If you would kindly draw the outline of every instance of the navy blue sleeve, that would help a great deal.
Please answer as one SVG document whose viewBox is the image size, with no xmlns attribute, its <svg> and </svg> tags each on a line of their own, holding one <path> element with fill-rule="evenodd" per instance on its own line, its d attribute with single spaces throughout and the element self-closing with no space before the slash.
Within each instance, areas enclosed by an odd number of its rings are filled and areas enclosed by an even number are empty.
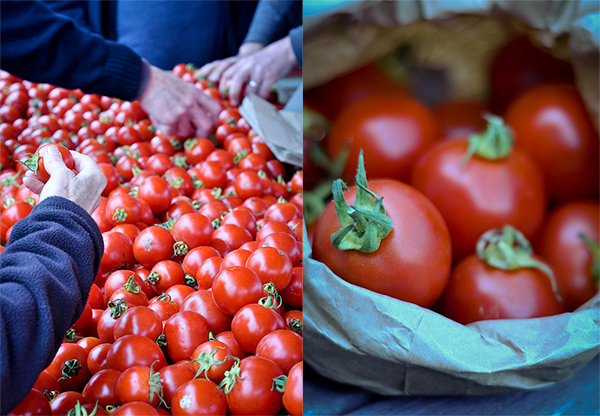
<svg viewBox="0 0 600 416">
<path fill-rule="evenodd" d="M 1 68 L 19 77 L 35 82 L 43 82 L 70 89 L 79 88 L 88 93 L 95 93 L 128 100 L 136 100 L 142 77 L 142 62 L 140 56 L 127 47 L 105 39 L 99 35 L 83 29 L 67 16 L 53 12 L 48 6 L 39 1 L 13 1 L 1 0 L 0 6 L 2 48 L 0 48 L 0 62 Z"/>
<path fill-rule="evenodd" d="M 277 1 L 267 0 L 261 0 L 257 7 L 244 42 L 258 42 L 267 45 L 288 35 L 292 29 L 302 25 L 302 2 L 299 0 L 281 0 Z"/>
<path fill-rule="evenodd" d="M 60 345 L 66 332 L 76 321 L 81 314 L 100 264 L 103 251 L 103 242 L 100 230 L 90 215 L 76 204 L 62 197 L 50 197 L 36 206 L 28 216 L 14 225 L 8 244 L 0 256 L 0 331 L 1 355 L 0 359 L 2 395 L 1 408 L 2 414 L 8 414 L 27 394 L 35 382 L 40 372 L 49 365 Z"/>
<path fill-rule="evenodd" d="M 303 34 L 302 25 L 291 30 L 289 33 L 293 49 L 295 55 L 298 63 L 301 68 L 302 66 L 302 46 L 303 48 L 302 38 Z"/>
</svg>

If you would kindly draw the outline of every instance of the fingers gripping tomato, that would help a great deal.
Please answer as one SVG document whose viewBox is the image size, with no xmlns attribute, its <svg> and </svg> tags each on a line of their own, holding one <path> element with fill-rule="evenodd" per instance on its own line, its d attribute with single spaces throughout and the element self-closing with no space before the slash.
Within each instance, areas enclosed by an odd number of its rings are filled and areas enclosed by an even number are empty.
<svg viewBox="0 0 600 416">
<path fill-rule="evenodd" d="M 23 163 L 26 167 L 34 172 L 42 182 L 46 182 L 50 179 L 50 174 L 46 170 L 43 157 L 39 155 L 40 150 L 48 146 L 56 146 L 59 150 L 65 164 L 69 169 L 74 169 L 74 160 L 68 148 L 59 144 L 49 143 L 39 147 L 35 153 L 31 155 L 32 156 Z"/>
<path fill-rule="evenodd" d="M 440 213 L 428 199 L 412 187 L 398 181 L 389 179 L 377 179 L 370 181 L 367 188 L 366 174 L 361 154 L 355 185 L 348 190 L 346 203 L 343 193 L 341 180 L 334 183 L 334 200 L 328 205 L 316 226 L 314 234 L 313 255 L 315 259 L 324 263 L 339 277 L 351 283 L 367 289 L 426 307 L 432 305 L 442 293 L 448 278 L 451 262 L 451 249 L 448 229 Z"/>
</svg>

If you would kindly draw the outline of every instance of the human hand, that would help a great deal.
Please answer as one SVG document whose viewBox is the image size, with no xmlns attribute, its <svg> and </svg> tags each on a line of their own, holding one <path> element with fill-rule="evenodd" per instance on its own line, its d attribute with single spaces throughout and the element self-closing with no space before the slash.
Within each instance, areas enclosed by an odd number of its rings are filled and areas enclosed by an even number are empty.
<svg viewBox="0 0 600 416">
<path fill-rule="evenodd" d="M 196 77 L 205 77 L 209 82 L 215 83 L 220 80 L 224 71 L 237 62 L 244 56 L 248 55 L 262 49 L 264 45 L 258 42 L 246 42 L 240 46 L 238 54 L 221 60 L 217 60 L 210 63 L 206 64 L 196 71 Z"/>
<path fill-rule="evenodd" d="M 147 85 L 139 99 L 140 106 L 147 112 L 152 123 L 163 133 L 167 135 L 177 135 L 185 138 L 193 136 L 206 137 L 215 127 L 218 119 L 218 115 L 221 110 L 221 104 L 189 83 L 181 80 L 177 76 L 150 65 L 150 73 Z"/>
<path fill-rule="evenodd" d="M 74 164 L 77 175 L 66 166 L 57 147 L 53 146 L 46 146 L 40 150 L 40 156 L 44 158 L 44 166 L 50 177 L 46 183 L 42 182 L 32 171 L 27 171 L 23 179 L 23 184 L 33 192 L 40 195 L 40 202 L 51 196 L 58 196 L 66 198 L 79 205 L 90 214 L 100 205 L 101 194 L 107 183 L 106 176 L 94 161 L 89 157 L 77 152 L 71 151 L 74 160 Z"/>
<path fill-rule="evenodd" d="M 275 82 L 291 72 L 298 62 L 294 53 L 290 37 L 286 37 L 271 44 L 253 53 L 241 58 L 223 72 L 219 85 L 219 89 L 224 96 L 228 94 L 231 105 L 236 106 L 240 104 L 243 95 L 255 93 L 264 98 L 268 98 L 271 88 Z"/>
</svg>

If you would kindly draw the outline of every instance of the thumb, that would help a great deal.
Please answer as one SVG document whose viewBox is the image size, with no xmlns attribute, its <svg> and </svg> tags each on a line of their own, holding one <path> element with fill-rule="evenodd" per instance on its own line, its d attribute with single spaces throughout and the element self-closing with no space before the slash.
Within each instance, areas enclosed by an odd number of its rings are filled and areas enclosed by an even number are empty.
<svg viewBox="0 0 600 416">
<path fill-rule="evenodd" d="M 56 146 L 49 145 L 40 150 L 40 156 L 42 157 L 46 171 L 51 175 L 68 169 L 66 166 L 60 152 Z"/>
</svg>

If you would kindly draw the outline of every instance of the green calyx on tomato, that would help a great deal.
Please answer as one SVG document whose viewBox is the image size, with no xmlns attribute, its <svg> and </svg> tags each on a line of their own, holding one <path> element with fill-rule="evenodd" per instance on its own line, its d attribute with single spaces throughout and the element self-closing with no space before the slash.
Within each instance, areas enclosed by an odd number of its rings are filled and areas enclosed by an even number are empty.
<svg viewBox="0 0 600 416">
<path fill-rule="evenodd" d="M 273 383 L 271 389 L 271 391 L 275 390 L 281 393 L 284 393 L 287 380 L 288 377 L 286 375 L 282 375 L 273 379 Z"/>
<path fill-rule="evenodd" d="M 342 228 L 331 236 L 332 245 L 339 250 L 357 250 L 368 253 L 374 252 L 379 248 L 381 240 L 391 232 L 393 226 L 391 218 L 387 216 L 383 202 L 383 198 L 368 189 L 363 153 L 361 148 L 357 174 L 354 180 L 357 188 L 355 205 L 349 206 L 344 197 L 343 192 L 348 190 L 347 185 L 340 179 L 335 181 L 332 189 L 336 212 Z"/>
<path fill-rule="evenodd" d="M 214 355 L 218 349 L 225 349 L 221 346 L 217 346 L 210 352 L 201 352 L 197 358 L 189 362 L 191 364 L 195 362 L 199 364 L 199 367 L 194 378 L 201 376 L 204 372 L 205 377 L 210 380 L 208 376 L 208 372 L 210 368 L 214 365 L 219 365 L 224 363 L 228 360 L 219 361 L 215 360 Z"/>
<path fill-rule="evenodd" d="M 463 160 L 464 165 L 474 154 L 488 160 L 495 160 L 504 158 L 510 155 L 514 146 L 514 137 L 511 131 L 506 127 L 502 118 L 491 114 L 488 114 L 483 117 L 488 121 L 488 126 L 486 130 L 480 133 L 470 136 L 468 142 L 468 149 Z"/>
<path fill-rule="evenodd" d="M 590 270 L 591 275 L 597 288 L 600 288 L 600 245 L 596 242 L 590 239 L 589 237 L 582 233 L 579 233 L 578 236 L 584 243 L 586 247 L 589 251 L 592 258 Z"/>
<path fill-rule="evenodd" d="M 274 283 L 270 282 L 263 285 L 263 290 L 268 296 L 259 299 L 258 304 L 265 307 L 273 310 L 277 310 L 282 305 L 283 301 L 281 297 L 275 287 Z"/>
<path fill-rule="evenodd" d="M 522 268 L 535 268 L 541 271 L 549 277 L 553 291 L 558 299 L 562 301 L 557 288 L 556 278 L 551 268 L 542 262 L 532 258 L 533 250 L 531 244 L 521 232 L 509 225 L 506 225 L 501 228 L 492 229 L 484 233 L 479 239 L 476 246 L 476 252 L 478 257 L 489 266 L 502 270 L 514 270 Z"/>
<path fill-rule="evenodd" d="M 38 169 L 39 165 L 38 166 L 39 161 L 41 158 L 39 154 L 37 154 L 29 153 L 29 158 L 24 161 L 20 163 L 35 174 L 37 174 Z"/>
<path fill-rule="evenodd" d="M 113 319 L 117 319 L 128 309 L 128 305 L 127 302 L 121 299 L 117 299 L 109 302 L 107 306 L 110 308 L 111 312 L 110 311 L 110 315 Z"/>
<path fill-rule="evenodd" d="M 64 366 L 62 370 L 62 375 L 63 375 L 58 381 L 77 376 L 82 368 L 82 366 L 80 362 L 76 359 L 72 359 L 64 362 Z"/>
<path fill-rule="evenodd" d="M 294 332 L 298 333 L 300 335 L 304 334 L 303 333 L 303 324 L 301 320 L 297 319 L 291 319 L 289 325 L 290 329 Z"/>
<path fill-rule="evenodd" d="M 235 362 L 233 366 L 229 370 L 224 373 L 225 375 L 218 387 L 223 389 L 224 394 L 229 394 L 233 388 L 238 378 L 243 380 L 243 377 L 240 377 L 241 368 L 240 365 L 240 358 L 233 356 L 226 356 L 225 359 L 233 359 Z"/>
<path fill-rule="evenodd" d="M 151 364 L 150 373 L 148 383 L 150 390 L 150 402 L 151 404 L 155 393 L 158 397 L 160 402 L 169 408 L 169 406 L 165 401 L 163 395 L 163 390 L 162 381 L 160 377 L 161 376 L 159 372 L 153 370 L 153 365 L 160 361 L 158 359 Z"/>
</svg>

